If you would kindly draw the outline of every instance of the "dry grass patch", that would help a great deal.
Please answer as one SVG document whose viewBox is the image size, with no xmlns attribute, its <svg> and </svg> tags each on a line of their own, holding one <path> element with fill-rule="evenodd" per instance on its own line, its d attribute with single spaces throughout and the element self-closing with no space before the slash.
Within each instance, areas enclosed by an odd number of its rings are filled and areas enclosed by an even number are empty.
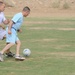
<svg viewBox="0 0 75 75">
<path fill-rule="evenodd" d="M 42 21 L 44 22 L 40 21 L 36 22 L 38 21 L 33 22 L 35 21 L 27 21 L 23 23 L 30 24 L 50 24 L 52 22 L 46 21 Z"/>
<path fill-rule="evenodd" d="M 60 56 L 65 57 L 75 57 L 75 53 L 73 52 L 51 52 L 48 54 L 58 56 L 62 57 Z"/>
<path fill-rule="evenodd" d="M 53 48 L 57 49 L 61 49 L 66 47 L 70 47 L 70 45 L 57 45 Z"/>
<path fill-rule="evenodd" d="M 75 28 L 56 28 L 59 30 L 75 30 Z"/>
<path fill-rule="evenodd" d="M 69 31 L 75 30 L 75 28 L 55 28 L 43 27 L 30 27 L 27 29 L 34 30 L 59 30 L 68 31 L 71 30 Z"/>
<path fill-rule="evenodd" d="M 30 39 L 32 40 L 28 40 L 26 41 L 37 42 L 51 42 L 58 41 L 58 39 Z"/>
</svg>

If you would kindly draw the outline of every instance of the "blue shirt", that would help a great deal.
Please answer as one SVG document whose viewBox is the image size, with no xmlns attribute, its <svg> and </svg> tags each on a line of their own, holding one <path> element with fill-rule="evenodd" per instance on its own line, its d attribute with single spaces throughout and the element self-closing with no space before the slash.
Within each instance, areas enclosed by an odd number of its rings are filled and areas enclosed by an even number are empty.
<svg viewBox="0 0 75 75">
<path fill-rule="evenodd" d="M 23 22 L 23 17 L 22 13 L 19 13 L 15 15 L 12 19 L 12 21 L 15 23 L 11 26 L 17 30 L 20 29 L 21 26 Z"/>
</svg>

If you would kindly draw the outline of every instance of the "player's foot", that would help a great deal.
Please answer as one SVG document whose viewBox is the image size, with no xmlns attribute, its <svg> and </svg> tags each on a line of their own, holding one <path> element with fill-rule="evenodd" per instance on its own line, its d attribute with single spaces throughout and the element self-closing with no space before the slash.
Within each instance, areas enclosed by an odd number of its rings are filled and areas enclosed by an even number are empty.
<svg viewBox="0 0 75 75">
<path fill-rule="evenodd" d="M 5 54 L 7 55 L 5 56 L 10 57 L 15 57 L 15 54 L 11 52 L 9 52 Z"/>
<path fill-rule="evenodd" d="M 15 60 L 20 60 L 21 61 L 25 60 L 25 58 L 21 56 L 15 56 Z"/>
<path fill-rule="evenodd" d="M 4 61 L 3 58 L 3 54 L 0 53 L 0 62 Z"/>
</svg>

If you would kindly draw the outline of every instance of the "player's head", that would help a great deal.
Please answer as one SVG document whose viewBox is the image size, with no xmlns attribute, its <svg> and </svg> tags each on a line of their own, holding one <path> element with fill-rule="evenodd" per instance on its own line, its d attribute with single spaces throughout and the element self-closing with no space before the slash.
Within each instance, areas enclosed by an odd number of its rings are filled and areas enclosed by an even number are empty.
<svg viewBox="0 0 75 75">
<path fill-rule="evenodd" d="M 3 12 L 5 9 L 5 5 L 1 0 L 0 2 L 0 12 Z"/>
<path fill-rule="evenodd" d="M 23 16 L 26 17 L 30 14 L 30 8 L 26 6 L 26 7 L 23 8 L 22 13 L 23 11 Z"/>
</svg>

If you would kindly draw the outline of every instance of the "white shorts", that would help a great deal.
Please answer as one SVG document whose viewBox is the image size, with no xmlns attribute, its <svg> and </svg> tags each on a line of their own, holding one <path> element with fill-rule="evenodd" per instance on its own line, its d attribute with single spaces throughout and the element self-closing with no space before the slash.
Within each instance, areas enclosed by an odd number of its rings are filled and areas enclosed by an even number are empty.
<svg viewBox="0 0 75 75">
<path fill-rule="evenodd" d="M 0 40 L 4 39 L 3 38 L 6 34 L 6 30 L 2 29 L 0 29 Z"/>
</svg>

